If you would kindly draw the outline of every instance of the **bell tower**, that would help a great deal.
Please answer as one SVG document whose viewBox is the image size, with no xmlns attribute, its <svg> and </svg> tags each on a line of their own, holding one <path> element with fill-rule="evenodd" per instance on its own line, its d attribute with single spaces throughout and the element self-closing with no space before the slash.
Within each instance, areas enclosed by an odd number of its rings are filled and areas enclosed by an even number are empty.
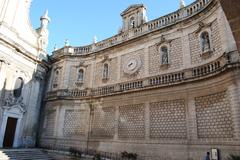
<svg viewBox="0 0 240 160">
<path fill-rule="evenodd" d="M 123 23 L 122 30 L 123 32 L 132 28 L 134 28 L 138 27 L 143 24 L 147 22 L 146 9 L 146 7 L 142 4 L 135 4 L 130 6 L 125 10 L 121 13 Z"/>
</svg>

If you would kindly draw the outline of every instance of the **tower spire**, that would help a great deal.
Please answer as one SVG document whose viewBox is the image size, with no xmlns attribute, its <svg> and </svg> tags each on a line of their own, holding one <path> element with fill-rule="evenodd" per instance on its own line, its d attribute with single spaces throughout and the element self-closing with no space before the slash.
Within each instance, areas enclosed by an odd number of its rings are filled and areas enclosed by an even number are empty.
<svg viewBox="0 0 240 160">
<path fill-rule="evenodd" d="M 180 0 L 180 9 L 185 7 L 185 4 L 184 0 Z"/>
</svg>

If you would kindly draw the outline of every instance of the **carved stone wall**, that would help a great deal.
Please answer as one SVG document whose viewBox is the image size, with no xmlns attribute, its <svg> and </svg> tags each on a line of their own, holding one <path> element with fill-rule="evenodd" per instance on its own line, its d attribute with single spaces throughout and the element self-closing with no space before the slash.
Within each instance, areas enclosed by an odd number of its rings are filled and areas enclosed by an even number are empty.
<svg viewBox="0 0 240 160">
<path fill-rule="evenodd" d="M 183 55 L 182 46 L 182 42 L 181 38 L 176 38 L 178 39 L 175 39 L 171 41 L 169 51 L 170 49 L 169 55 L 169 59 L 170 65 L 169 69 L 172 70 L 181 69 L 183 66 Z"/>
<path fill-rule="evenodd" d="M 145 108 L 143 104 L 139 104 L 135 105 L 131 105 L 121 106 L 119 108 L 119 122 L 118 131 L 118 135 L 120 139 L 144 139 L 145 135 L 145 115 L 144 108 Z"/>
<path fill-rule="evenodd" d="M 85 135 L 86 121 L 86 113 L 84 111 L 78 110 L 69 110 L 69 109 L 65 111 L 64 125 L 63 134 L 65 137 L 72 136 L 80 136 Z"/>
<path fill-rule="evenodd" d="M 212 37 L 213 52 L 214 50 L 213 54 L 215 55 L 219 55 L 223 53 L 223 48 L 222 50 L 223 46 L 222 48 L 223 44 L 222 46 L 223 43 L 222 42 L 221 35 L 219 27 L 220 27 L 218 21 L 219 20 L 214 20 L 211 25 Z"/>
<path fill-rule="evenodd" d="M 56 110 L 50 110 L 46 111 L 45 115 L 44 130 L 44 136 L 54 136 L 56 116 Z"/>
<path fill-rule="evenodd" d="M 93 116 L 92 129 L 91 135 L 92 137 L 103 138 L 113 138 L 115 132 L 114 127 L 115 129 L 115 108 L 113 107 L 106 107 L 100 108 L 102 107 L 98 107 L 94 108 Z"/>
<path fill-rule="evenodd" d="M 187 137 L 186 113 L 185 101 L 182 99 L 178 99 L 180 100 L 175 100 L 165 101 L 150 103 L 150 138 L 157 139 L 186 139 Z"/>
<path fill-rule="evenodd" d="M 121 80 L 124 81 L 134 79 L 140 78 L 144 76 L 144 70 L 145 66 L 144 61 L 144 49 L 141 49 L 124 55 L 122 56 L 121 57 L 121 66 L 118 67 L 121 67 L 121 71 L 120 76 L 121 74 Z M 124 71 L 124 67 L 126 67 L 128 60 L 132 58 L 137 58 L 137 59 L 139 58 L 141 62 L 141 64 L 139 68 L 139 70 L 138 70 L 134 73 L 130 75 L 125 73 Z"/>
<path fill-rule="evenodd" d="M 149 47 L 149 70 L 149 74 L 161 74 L 161 72 L 166 71 L 179 69 L 183 67 L 183 55 L 182 46 L 182 42 L 181 38 L 176 38 L 169 43 L 169 49 L 168 47 L 169 53 L 169 57 L 168 55 L 169 63 L 169 64 L 167 68 L 162 68 L 161 65 L 161 60 L 160 51 L 159 51 L 157 46 L 155 45 Z"/>
<path fill-rule="evenodd" d="M 90 86 L 90 81 L 91 71 L 91 67 L 90 65 L 86 65 L 80 66 L 76 64 L 77 65 L 72 65 L 70 68 L 70 74 L 69 78 L 65 77 L 65 79 L 69 81 L 69 87 L 72 88 L 76 89 L 77 88 L 81 89 L 82 88 L 86 88 Z M 84 70 L 83 79 L 83 83 L 78 83 L 78 73 L 79 69 L 83 69 Z"/>
<path fill-rule="evenodd" d="M 198 137 L 201 138 L 233 138 L 233 123 L 231 113 L 230 105 L 228 97 L 226 91 L 218 93 L 201 97 L 196 97 L 195 99 L 196 111 L 197 121 Z"/>
<path fill-rule="evenodd" d="M 113 83 L 116 82 L 117 78 L 118 69 L 119 65 L 117 61 L 117 58 L 113 58 L 108 60 L 107 60 L 103 62 L 99 62 L 96 64 L 95 73 L 95 85 L 99 86 L 100 85 L 109 83 Z M 103 79 L 103 64 L 105 64 L 106 62 L 109 66 L 109 75 L 108 79 L 104 80 Z"/>
<path fill-rule="evenodd" d="M 222 45 L 221 34 L 219 28 L 218 20 L 214 20 L 211 24 L 204 24 L 206 25 L 205 28 L 204 28 L 200 30 L 210 29 L 210 41 L 212 50 L 211 55 L 211 56 L 216 55 L 222 54 Z M 199 32 L 198 33 L 197 30 L 194 32 L 189 34 L 189 42 L 191 57 L 191 62 L 192 64 L 196 64 L 200 63 L 205 60 L 205 59 L 201 57 L 202 52 L 201 47 L 200 41 Z"/>
</svg>

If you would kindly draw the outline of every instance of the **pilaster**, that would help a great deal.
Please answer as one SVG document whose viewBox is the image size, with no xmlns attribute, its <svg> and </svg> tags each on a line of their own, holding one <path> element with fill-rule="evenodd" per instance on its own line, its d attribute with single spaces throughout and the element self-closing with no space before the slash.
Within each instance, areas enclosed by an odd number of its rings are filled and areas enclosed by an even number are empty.
<svg viewBox="0 0 240 160">
<path fill-rule="evenodd" d="M 60 107 L 58 117 L 59 117 L 58 120 L 58 127 L 56 128 L 57 132 L 57 135 L 55 135 L 59 138 L 65 137 L 64 136 L 63 134 L 64 130 L 64 124 L 65 116 L 64 118 L 65 114 L 65 110 L 64 107 Z"/>
<path fill-rule="evenodd" d="M 122 68 L 121 62 L 121 58 L 123 57 L 119 56 L 118 55 L 117 62 L 118 66 L 120 66 L 116 69 L 117 71 L 117 81 L 119 81 L 121 77 L 121 66 Z"/>
<path fill-rule="evenodd" d="M 150 138 L 150 106 L 149 102 L 146 102 L 145 105 L 145 140 L 149 140 Z"/>
<path fill-rule="evenodd" d="M 118 127 L 119 123 L 118 125 L 119 121 L 119 106 L 116 107 L 115 116 L 115 126 L 114 130 L 115 128 L 114 140 L 118 140 Z"/>
<path fill-rule="evenodd" d="M 63 83 L 61 87 L 61 88 L 66 89 L 69 87 L 69 83 L 70 81 L 69 80 L 71 68 L 70 69 L 71 62 L 67 60 L 68 61 L 66 61 L 64 66 L 65 66 L 63 69 L 63 75 L 62 73 L 63 78 L 62 76 Z"/>
<path fill-rule="evenodd" d="M 234 83 L 228 87 L 228 94 L 232 113 L 232 117 L 234 130 L 234 138 L 239 140 L 240 138 L 240 107 L 239 109 L 240 103 L 240 98 L 239 94 L 240 92 L 240 88 L 238 84 L 239 84 L 240 84 L 240 83 L 239 81 L 237 85 L 237 83 Z"/>
<path fill-rule="evenodd" d="M 186 114 L 187 112 L 186 116 L 187 124 L 187 135 L 188 141 L 192 141 L 193 139 L 193 141 L 198 139 L 197 126 L 197 124 L 196 109 L 194 96 L 190 95 L 189 94 L 186 103 L 185 101 L 187 109 Z"/>
<path fill-rule="evenodd" d="M 189 68 L 191 65 L 191 60 L 190 47 L 188 35 L 188 32 L 184 30 L 182 30 L 182 39 L 181 37 L 182 41 L 182 45 L 183 59 L 183 67 L 185 68 Z"/>
</svg>

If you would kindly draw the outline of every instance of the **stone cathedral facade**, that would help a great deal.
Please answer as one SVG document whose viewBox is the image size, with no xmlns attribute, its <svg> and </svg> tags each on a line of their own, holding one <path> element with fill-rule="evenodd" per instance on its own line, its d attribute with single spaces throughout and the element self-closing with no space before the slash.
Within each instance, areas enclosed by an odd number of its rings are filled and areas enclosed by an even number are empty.
<svg viewBox="0 0 240 160">
<path fill-rule="evenodd" d="M 142 4 L 131 5 L 121 13 L 122 21 L 122 27 L 117 34 L 105 40 L 99 42 L 95 40 L 89 46 L 75 47 L 67 44 L 62 48 L 54 51 L 49 62 L 39 57 L 46 57 L 44 50 L 47 43 L 48 32 L 46 28 L 49 21 L 47 14 L 40 19 L 44 22 L 37 31 L 38 35 L 34 44 L 38 49 L 28 53 L 39 53 L 36 60 L 25 57 L 28 61 L 34 64 L 29 74 L 34 75 L 28 84 L 17 83 L 23 80 L 22 76 L 10 76 L 15 80 L 0 84 L 5 87 L 9 83 L 9 93 L 3 96 L 1 104 L 1 118 L 12 109 L 19 108 L 22 113 L 23 124 L 19 138 L 22 146 L 34 141 L 37 132 L 38 147 L 60 150 L 72 148 L 94 150 L 111 153 L 120 153 L 124 151 L 138 154 L 140 158 L 148 160 L 185 160 L 189 159 L 196 160 L 201 159 L 206 152 L 214 148 L 219 150 L 223 159 L 230 154 L 240 153 L 240 64 L 239 53 L 228 21 L 218 0 L 198 0 L 186 7 L 181 0 L 179 10 L 153 20 L 148 21 L 146 14 L 146 7 Z M 40 86 L 43 82 L 42 78 L 48 69 L 47 83 L 42 104 L 42 111 L 39 125 L 34 121 L 29 121 L 28 115 L 35 120 L 38 114 L 42 90 Z M 28 91 L 33 91 L 35 95 L 30 98 L 18 89 L 29 86 L 33 86 Z M 15 99 L 21 97 L 22 102 L 15 107 L 8 100 L 11 96 Z M 4 122 L 1 127 L 0 135 L 4 136 Z M 38 127 L 38 132 L 33 127 L 35 123 Z M 24 125 L 29 133 L 25 135 Z M 14 54 L 18 54 L 18 49 L 14 49 Z M 25 68 L 22 63 L 16 65 Z M 14 87 L 14 84 L 19 85 L 24 87 Z M 7 64 L 2 59 L 1 63 Z"/>
<path fill-rule="evenodd" d="M 47 12 L 40 18 L 41 26 L 35 31 L 30 24 L 29 17 L 29 9 L 31 2 L 30 0 L 21 0 L 17 2 L 14 0 L 1 0 L 0 3 L 0 148 L 4 147 L 34 147 L 36 143 L 37 132 L 42 96 L 44 85 L 46 72 L 48 68 L 46 48 L 48 43 L 48 24 L 50 20 L 48 16 Z"/>
</svg>

